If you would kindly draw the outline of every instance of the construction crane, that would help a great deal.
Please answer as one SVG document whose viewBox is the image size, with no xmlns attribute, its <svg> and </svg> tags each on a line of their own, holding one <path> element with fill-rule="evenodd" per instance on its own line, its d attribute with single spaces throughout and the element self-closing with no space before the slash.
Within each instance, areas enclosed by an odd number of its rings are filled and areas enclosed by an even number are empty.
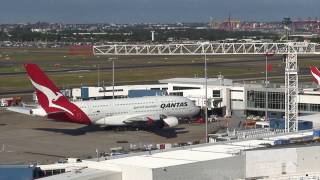
<svg viewBox="0 0 320 180">
<path fill-rule="evenodd" d="M 291 132 L 298 131 L 298 72 L 297 55 L 305 55 L 320 54 L 320 45 L 315 43 L 299 42 L 275 43 L 217 43 L 205 42 L 203 43 L 175 44 L 118 44 L 97 46 L 93 46 L 93 53 L 100 56 L 105 55 L 115 55 L 119 56 L 124 55 L 163 55 L 167 56 L 186 55 L 203 55 L 205 58 L 205 68 L 206 66 L 206 56 L 229 55 L 264 55 L 268 54 L 285 55 L 286 59 L 285 76 L 285 132 Z M 205 77 L 207 80 L 207 76 L 205 72 Z M 206 124 L 207 122 L 207 115 L 206 117 Z"/>
</svg>

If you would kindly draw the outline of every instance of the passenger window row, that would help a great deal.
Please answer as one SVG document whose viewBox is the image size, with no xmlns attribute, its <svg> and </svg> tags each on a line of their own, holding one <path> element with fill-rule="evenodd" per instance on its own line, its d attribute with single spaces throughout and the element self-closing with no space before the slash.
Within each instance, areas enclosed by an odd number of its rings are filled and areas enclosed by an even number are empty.
<svg viewBox="0 0 320 180">
<path fill-rule="evenodd" d="M 136 102 L 138 103 L 134 103 L 120 104 L 115 104 L 116 106 L 120 106 L 133 105 L 137 105 L 148 104 L 152 104 L 156 102 Z"/>
</svg>

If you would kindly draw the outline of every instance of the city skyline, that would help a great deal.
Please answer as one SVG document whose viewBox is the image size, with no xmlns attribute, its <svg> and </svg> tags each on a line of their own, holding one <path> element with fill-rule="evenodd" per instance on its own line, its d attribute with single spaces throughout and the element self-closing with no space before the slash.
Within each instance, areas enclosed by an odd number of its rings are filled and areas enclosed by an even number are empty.
<svg viewBox="0 0 320 180">
<path fill-rule="evenodd" d="M 28 1 L 10 0 L 12 1 L 4 0 L 0 8 L 0 24 L 9 23 L 46 22 L 75 23 L 103 23 L 107 22 L 112 23 L 161 23 L 184 22 L 208 22 L 210 17 L 219 20 L 227 19 L 230 13 L 232 18 L 239 19 L 243 21 L 281 21 L 283 17 L 300 18 L 310 18 L 320 17 L 320 11 L 317 10 L 320 5 L 320 1 L 316 0 L 259 0 L 227 0 L 223 2 L 215 0 L 164 0 L 160 1 L 152 0 L 110 0 L 106 1 L 102 0 L 32 0 Z"/>
</svg>

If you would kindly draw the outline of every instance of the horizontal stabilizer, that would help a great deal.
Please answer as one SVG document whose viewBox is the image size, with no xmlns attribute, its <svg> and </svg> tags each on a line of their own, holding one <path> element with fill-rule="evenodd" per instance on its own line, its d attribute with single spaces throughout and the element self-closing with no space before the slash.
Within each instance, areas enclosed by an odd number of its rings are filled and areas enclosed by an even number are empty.
<svg viewBox="0 0 320 180">
<path fill-rule="evenodd" d="M 66 112 L 62 111 L 59 111 L 55 112 L 51 112 L 47 114 L 47 117 L 51 119 L 62 121 L 63 120 L 67 121 L 69 120 L 68 115 Z"/>
</svg>

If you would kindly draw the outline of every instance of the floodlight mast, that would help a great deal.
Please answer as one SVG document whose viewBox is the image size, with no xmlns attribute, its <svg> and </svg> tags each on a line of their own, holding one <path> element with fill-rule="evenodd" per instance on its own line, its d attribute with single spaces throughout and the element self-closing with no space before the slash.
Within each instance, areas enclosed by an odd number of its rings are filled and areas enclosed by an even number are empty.
<svg viewBox="0 0 320 180">
<path fill-rule="evenodd" d="M 115 44 L 109 45 L 93 46 L 93 55 L 109 55 L 111 56 L 115 55 L 119 56 L 124 55 L 154 55 L 159 56 L 163 55 L 167 56 L 170 55 L 174 56 L 181 55 L 196 55 L 200 56 L 207 55 L 205 56 L 216 55 L 264 55 L 268 53 L 282 55 L 286 55 L 285 80 L 285 132 L 293 132 L 298 130 L 298 76 L 297 55 L 305 55 L 320 54 L 320 45 L 315 43 L 299 42 L 277 43 L 209 43 L 199 43 L 177 44 Z"/>
</svg>

